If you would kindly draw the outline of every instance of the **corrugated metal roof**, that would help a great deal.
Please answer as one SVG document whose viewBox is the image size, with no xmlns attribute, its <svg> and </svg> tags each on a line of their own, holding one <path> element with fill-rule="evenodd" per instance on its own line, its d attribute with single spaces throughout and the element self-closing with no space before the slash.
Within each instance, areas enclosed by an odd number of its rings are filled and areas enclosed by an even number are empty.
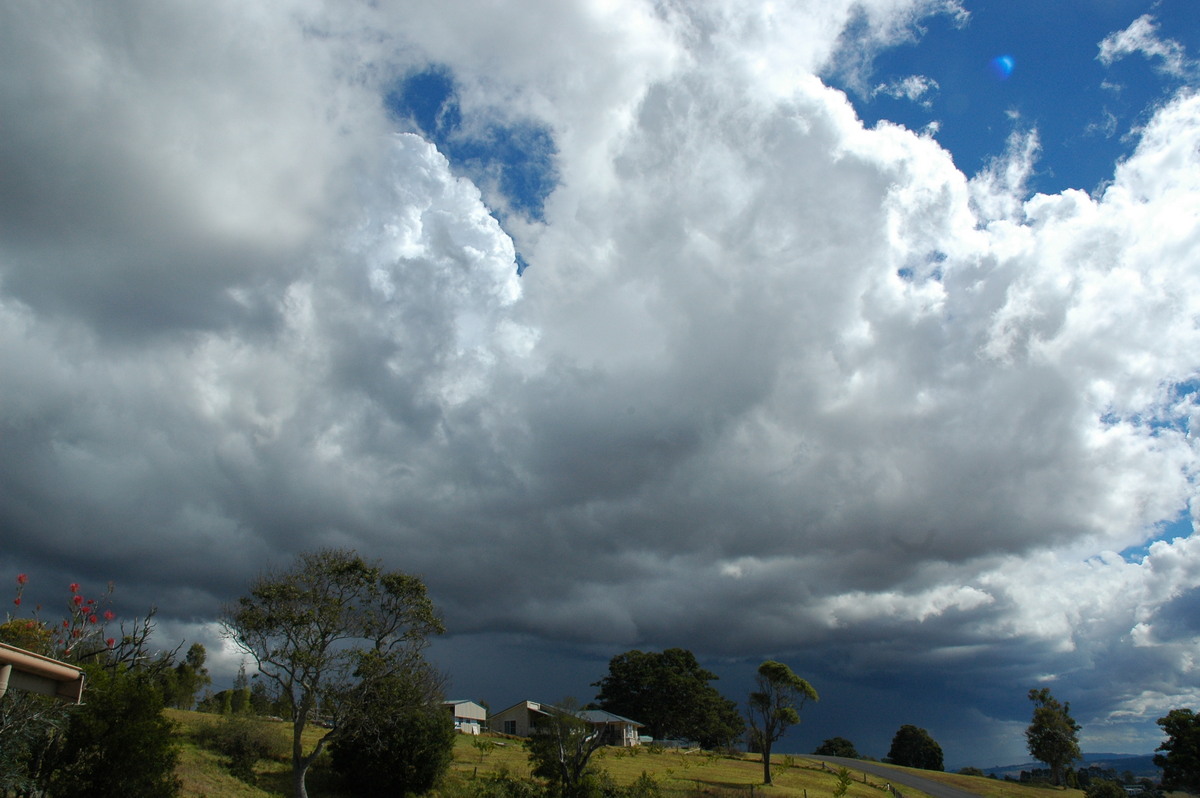
<svg viewBox="0 0 1200 798">
<path fill-rule="evenodd" d="M 576 714 L 583 719 L 591 723 L 611 723 L 620 722 L 629 723 L 639 727 L 645 725 L 631 719 L 603 710 L 584 710 Z"/>
</svg>

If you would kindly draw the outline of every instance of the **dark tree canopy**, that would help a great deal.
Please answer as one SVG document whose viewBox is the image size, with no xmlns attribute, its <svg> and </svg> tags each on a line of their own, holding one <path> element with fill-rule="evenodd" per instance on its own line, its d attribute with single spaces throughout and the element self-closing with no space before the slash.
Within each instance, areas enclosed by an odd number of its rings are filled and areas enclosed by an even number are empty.
<svg viewBox="0 0 1200 798">
<path fill-rule="evenodd" d="M 771 784 L 770 759 L 772 745 L 783 735 L 788 728 L 800 722 L 799 712 L 806 702 L 819 700 L 818 694 L 811 684 L 797 675 L 785 664 L 769 659 L 760 665 L 756 677 L 757 690 L 750 694 L 748 703 L 751 747 L 761 752 L 764 772 L 764 784 Z"/>
<path fill-rule="evenodd" d="M 633 650 L 611 658 L 608 675 L 593 685 L 600 688 L 596 701 L 601 708 L 644 724 L 646 733 L 657 739 L 681 738 L 694 741 L 707 749 L 729 745 L 742 735 L 745 726 L 735 703 L 725 698 L 708 683 L 719 678 L 700 666 L 691 651 L 673 647 L 660 653 Z"/>
<path fill-rule="evenodd" d="M 456 734 L 452 717 L 441 704 L 440 678 L 428 668 L 382 680 L 371 687 L 362 711 L 347 718 L 342 733 L 330 745 L 332 765 L 356 797 L 375 798 L 423 794 L 431 789 L 451 765 Z"/>
<path fill-rule="evenodd" d="M 179 784 L 174 772 L 178 756 L 177 743 L 172 734 L 172 723 L 161 714 L 164 705 L 161 693 L 147 674 L 122 669 L 110 670 L 100 667 L 88 667 L 87 701 L 71 713 L 61 741 L 50 752 L 47 770 L 51 775 L 49 794 L 109 798 L 140 796 L 147 798 L 170 798 L 178 794 Z"/>
<path fill-rule="evenodd" d="M 1154 756 L 1154 764 L 1163 769 L 1163 788 L 1173 790 L 1185 790 L 1192 793 L 1200 793 L 1200 717 L 1189 708 L 1171 709 L 1168 714 L 1156 721 L 1168 738 L 1155 750 L 1165 752 Z"/>
<path fill-rule="evenodd" d="M 852 742 L 845 738 L 840 736 L 827 739 L 814 751 L 814 755 L 825 756 L 832 756 L 859 759 L 860 756 Z"/>
<path fill-rule="evenodd" d="M 888 755 L 888 761 L 897 765 L 939 771 L 944 770 L 942 749 L 925 729 L 906 724 L 899 729 L 893 739 Z"/>
<path fill-rule="evenodd" d="M 1053 784 L 1062 785 L 1066 769 L 1071 763 L 1081 757 L 1078 741 L 1079 726 L 1069 714 L 1070 703 L 1061 703 L 1052 696 L 1048 688 L 1030 689 L 1028 696 L 1034 704 L 1032 721 L 1026 732 L 1028 750 L 1033 757 L 1047 764 L 1051 770 Z"/>
<path fill-rule="evenodd" d="M 255 659 L 261 677 L 273 682 L 292 719 L 293 792 L 296 798 L 307 798 L 305 778 L 309 767 L 326 745 L 342 733 L 346 719 L 361 709 L 376 683 L 425 666 L 422 654 L 429 636 L 444 631 L 421 579 L 398 571 L 386 571 L 349 550 L 323 550 L 301 554 L 290 570 L 262 575 L 251 587 L 250 592 L 224 611 L 222 622 L 228 637 Z M 318 717 L 329 728 L 311 751 L 305 751 L 302 738 L 305 728 Z"/>
</svg>

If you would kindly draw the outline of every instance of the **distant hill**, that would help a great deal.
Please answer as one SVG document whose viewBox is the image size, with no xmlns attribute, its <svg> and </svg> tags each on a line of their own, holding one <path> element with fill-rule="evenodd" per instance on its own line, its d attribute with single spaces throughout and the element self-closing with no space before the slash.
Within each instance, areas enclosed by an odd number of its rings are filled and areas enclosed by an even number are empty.
<svg viewBox="0 0 1200 798">
<path fill-rule="evenodd" d="M 1096 767 L 1115 770 L 1119 774 L 1130 771 L 1138 778 L 1148 778 L 1154 780 L 1161 778 L 1161 770 L 1153 764 L 1153 754 L 1089 753 L 1084 753 L 1083 758 L 1083 767 Z M 1029 771 L 1047 767 L 1044 763 L 1034 761 L 1018 764 L 999 766 L 984 769 L 985 773 L 1002 778 L 1006 775 L 1017 777 L 1021 771 Z M 1076 767 L 1081 766 L 1076 762 Z"/>
</svg>

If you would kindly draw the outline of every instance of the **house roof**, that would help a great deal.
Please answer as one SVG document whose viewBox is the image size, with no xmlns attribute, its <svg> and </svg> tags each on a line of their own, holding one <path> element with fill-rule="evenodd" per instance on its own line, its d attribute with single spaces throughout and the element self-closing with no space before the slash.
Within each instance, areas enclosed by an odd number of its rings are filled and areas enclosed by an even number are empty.
<svg viewBox="0 0 1200 798">
<path fill-rule="evenodd" d="M 502 715 L 518 707 L 522 707 L 530 711 L 545 715 L 543 714 L 549 714 L 543 710 L 542 707 L 552 709 L 551 705 L 528 700 L 521 701 L 498 712 L 492 714 L 495 716 Z"/>
<path fill-rule="evenodd" d="M 631 724 L 637 727 L 643 727 L 643 724 L 628 718 L 603 710 L 584 710 L 577 713 L 579 717 L 590 723 L 626 723 Z"/>
<path fill-rule="evenodd" d="M 574 711 L 576 716 L 590 723 L 596 724 L 611 723 L 626 723 L 638 727 L 644 727 L 642 723 L 604 710 L 594 709 Z M 561 709 L 550 704 L 531 701 L 520 702 L 493 715 L 493 717 L 504 714 L 515 708 L 523 706 L 531 711 L 544 715 L 548 715 L 552 712 L 565 712 Z"/>
</svg>

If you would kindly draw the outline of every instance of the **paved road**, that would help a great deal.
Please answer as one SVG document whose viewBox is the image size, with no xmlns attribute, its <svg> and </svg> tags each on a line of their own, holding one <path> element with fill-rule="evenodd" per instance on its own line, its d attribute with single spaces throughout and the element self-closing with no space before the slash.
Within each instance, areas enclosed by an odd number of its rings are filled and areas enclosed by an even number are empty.
<svg viewBox="0 0 1200 798">
<path fill-rule="evenodd" d="M 807 759 L 826 762 L 835 768 L 843 766 L 853 770 L 864 771 L 880 778 L 884 781 L 902 787 L 907 786 L 925 793 L 935 798 L 977 798 L 978 794 L 955 788 L 915 774 L 910 771 L 890 768 L 873 762 L 839 757 L 806 756 Z"/>
</svg>

